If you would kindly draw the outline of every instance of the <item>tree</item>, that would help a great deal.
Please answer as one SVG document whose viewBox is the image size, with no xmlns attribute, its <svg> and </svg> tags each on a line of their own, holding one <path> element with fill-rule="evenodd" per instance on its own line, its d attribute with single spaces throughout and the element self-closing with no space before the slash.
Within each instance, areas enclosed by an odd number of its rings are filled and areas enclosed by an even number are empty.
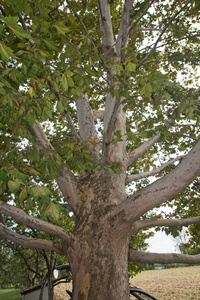
<svg viewBox="0 0 200 300">
<path fill-rule="evenodd" d="M 48 274 L 52 274 L 51 270 L 47 270 L 51 268 L 51 264 L 56 262 L 55 257 L 53 260 L 53 255 L 44 250 L 33 249 L 29 249 L 14 245 L 13 243 L 8 243 L 2 239 L 1 244 L 1 251 L 0 255 L 1 259 L 0 261 L 1 265 L 0 272 L 0 283 L 1 287 L 15 286 L 22 288 L 33 286 L 39 284 L 43 285 L 47 282 L 48 278 Z M 53 297 L 51 298 L 48 299 L 53 299 Z"/>
<path fill-rule="evenodd" d="M 16 245 L 12 242 L 1 238 L 0 266 L 0 284 L 2 287 L 9 286 L 16 286 L 22 289 L 37 285 L 41 285 L 39 299 L 43 300 L 44 287 L 48 285 L 48 300 L 54 300 L 54 292 L 53 288 L 56 281 L 53 276 L 53 272 L 57 265 L 62 265 L 60 264 L 66 263 L 66 259 L 57 254 L 52 251 L 41 249 L 31 249 Z M 29 228 L 24 225 L 16 223 L 13 219 L 5 218 L 4 223 L 8 228 L 17 234 L 37 239 L 44 238 L 52 241 L 56 239 L 56 237 L 47 235 L 43 232 L 37 231 L 33 229 Z M 66 211 L 62 216 L 62 218 L 64 223 L 63 228 L 70 228 L 71 224 L 70 219 L 66 218 Z M 34 216 L 39 218 L 38 213 L 34 212 Z M 46 220 L 49 221 L 49 217 L 47 215 Z"/>
<path fill-rule="evenodd" d="M 14 287 L 19 287 L 19 276 L 21 279 L 21 283 L 22 285 L 26 285 L 27 281 L 27 274 L 26 269 L 23 264 L 21 264 L 19 257 L 13 255 L 12 249 L 7 247 L 6 242 L 5 244 L 5 239 L 1 239 L 0 258 L 0 287 L 3 288 L 16 286 Z M 17 268 L 18 272 L 15 272 Z"/>
<path fill-rule="evenodd" d="M 110 1 L 106 0 L 92 1 L 52 1 L 28 0 L 20 1 L 8 0 L 1 2 L 0 47 L 2 76 L 0 80 L 1 90 L 0 142 L 1 168 L 0 174 L 1 182 L 1 235 L 15 243 L 25 247 L 51 250 L 66 257 L 69 261 L 73 275 L 73 299 L 129 299 L 128 286 L 128 260 L 141 263 L 200 262 L 200 255 L 191 256 L 142 252 L 136 248 L 129 248 L 129 238 L 140 230 L 159 226 L 172 227 L 200 223 L 200 215 L 181 219 L 156 218 L 150 210 L 169 201 L 178 201 L 180 195 L 200 174 L 199 107 L 199 90 L 196 73 L 199 59 L 199 1 L 145 1 L 140 0 Z M 8 216 L 21 224 L 54 236 L 56 240 L 32 238 L 15 233 L 3 223 L 4 216 Z M 74 230 L 66 230 L 62 216 L 64 208 L 73 220 Z M 48 223 L 44 218 L 48 215 Z"/>
</svg>

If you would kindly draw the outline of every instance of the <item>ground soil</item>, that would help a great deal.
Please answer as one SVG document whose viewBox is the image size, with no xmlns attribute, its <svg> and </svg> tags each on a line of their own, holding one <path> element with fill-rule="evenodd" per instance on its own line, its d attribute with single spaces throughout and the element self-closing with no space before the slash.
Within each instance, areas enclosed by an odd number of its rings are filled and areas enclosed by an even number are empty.
<svg viewBox="0 0 200 300">
<path fill-rule="evenodd" d="M 160 300 L 200 300 L 200 266 L 192 266 L 190 267 L 185 267 L 169 269 L 155 270 L 144 271 L 135 277 L 130 280 L 130 285 L 139 287 L 144 289 L 150 293 L 155 296 Z M 66 300 L 71 298 L 66 295 L 66 289 L 71 290 L 71 284 L 61 284 L 55 287 L 55 292 L 56 300 Z M 123 300 L 121 299 L 115 299 L 118 300 Z"/>
</svg>

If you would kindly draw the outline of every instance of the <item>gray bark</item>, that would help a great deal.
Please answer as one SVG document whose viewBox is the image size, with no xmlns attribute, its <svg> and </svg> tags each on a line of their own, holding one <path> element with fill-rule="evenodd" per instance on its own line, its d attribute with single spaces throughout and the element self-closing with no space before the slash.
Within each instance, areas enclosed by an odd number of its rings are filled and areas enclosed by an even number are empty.
<svg viewBox="0 0 200 300">
<path fill-rule="evenodd" d="M 130 249 L 129 252 L 129 259 L 135 261 L 143 263 L 162 263 L 160 264 L 176 263 L 195 264 L 200 263 L 200 255 L 188 255 L 176 253 L 163 254 L 161 253 L 155 253 L 143 252 L 132 249 Z"/>
<path fill-rule="evenodd" d="M 146 213 L 146 212 L 163 203 L 174 198 L 186 188 L 200 173 L 200 139 L 196 144 L 184 158 L 178 166 L 172 171 L 155 182 L 149 185 L 138 192 L 120 204 L 116 209 L 115 213 L 119 213 L 124 212 L 125 218 L 131 224 L 139 219 L 139 217 Z M 129 213 L 132 211 L 132 214 Z"/>
<path fill-rule="evenodd" d="M 157 169 L 140 175 L 127 175 L 130 166 L 149 151 L 160 139 L 160 132 L 128 154 L 126 150 L 126 115 L 123 109 L 123 96 L 114 97 L 109 90 L 105 96 L 105 111 L 93 112 L 88 97 L 83 94 L 75 100 L 77 110 L 78 130 L 74 125 L 70 116 L 66 115 L 69 127 L 76 140 L 87 145 L 94 163 L 104 163 L 105 169 L 76 176 L 70 170 L 68 166 L 63 164 L 59 170 L 59 176 L 55 179 L 65 199 L 67 207 L 71 208 L 76 218 L 76 224 L 74 231 L 70 233 L 59 227 L 37 219 L 28 215 L 18 208 L 0 201 L 0 215 L 10 216 L 16 221 L 38 230 L 42 231 L 60 238 L 60 242 L 54 242 L 50 240 L 34 239 L 19 235 L 15 233 L 0 222 L 0 234 L 21 246 L 51 250 L 61 255 L 66 255 L 70 263 L 74 279 L 73 288 L 73 299 L 78 300 L 129 299 L 128 284 L 128 259 L 144 263 L 157 262 L 161 263 L 176 262 L 196 263 L 200 261 L 200 255 L 189 257 L 176 254 L 167 254 L 143 253 L 129 248 L 129 236 L 141 229 L 156 226 L 180 226 L 199 223 L 199 217 L 182 220 L 144 220 L 140 221 L 140 217 L 153 208 L 175 197 L 185 189 L 200 173 L 200 139 L 174 170 L 140 191 L 127 198 L 126 191 L 126 184 L 138 179 L 162 171 L 164 167 L 169 166 L 181 157 L 168 162 Z M 117 63 L 122 63 L 130 32 L 147 11 L 153 2 L 152 0 L 147 8 L 134 24 L 130 25 L 130 10 L 133 0 L 125 0 L 119 28 L 117 42 L 114 38 L 112 25 L 110 4 L 108 0 L 98 0 L 101 32 L 103 33 L 102 41 L 104 58 L 101 59 L 107 78 L 108 88 L 112 87 L 115 91 L 120 88 L 120 83 L 113 79 L 116 74 L 113 70 L 113 66 Z M 56 153 L 40 124 L 37 120 L 32 126 L 27 126 L 34 139 L 36 147 L 41 151 L 47 149 L 52 155 Z M 163 35 L 171 23 L 191 0 L 189 0 L 169 22 L 161 32 L 154 46 L 138 65 L 138 69 L 146 61 L 156 48 Z M 103 128 L 102 141 L 99 140 L 95 125 L 95 118 L 103 118 Z M 80 17 L 72 7 L 71 2 L 66 1 L 87 35 L 88 32 Z M 120 174 L 110 172 L 106 168 L 111 164 L 116 164 L 122 169 Z M 112 142 L 115 137 L 115 131 L 120 131 L 121 139 L 115 146 Z M 53 92 L 59 100 L 61 96 L 54 90 Z"/>
</svg>

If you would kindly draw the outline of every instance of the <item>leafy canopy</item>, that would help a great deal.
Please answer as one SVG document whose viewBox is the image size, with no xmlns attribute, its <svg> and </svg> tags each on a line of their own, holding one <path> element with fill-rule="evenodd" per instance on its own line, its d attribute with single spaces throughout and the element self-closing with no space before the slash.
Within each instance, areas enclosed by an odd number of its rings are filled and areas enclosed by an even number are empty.
<svg viewBox="0 0 200 300">
<path fill-rule="evenodd" d="M 75 129 L 79 131 L 74 102 L 83 92 L 88 95 L 91 107 L 95 112 L 104 108 L 106 94 L 109 92 L 112 96 L 124 97 L 124 110 L 127 116 L 127 152 L 131 151 L 160 130 L 162 146 L 154 147 L 141 159 L 130 166 L 130 174 L 147 171 L 156 166 L 158 151 L 160 162 L 165 162 L 166 157 L 185 152 L 192 146 L 199 135 L 199 96 L 197 71 L 199 62 L 199 0 L 192 1 L 182 10 L 187 1 L 156 1 L 140 21 L 138 19 L 148 6 L 149 1 L 135 1 L 131 12 L 132 28 L 130 35 L 130 42 L 121 61 L 110 60 L 107 67 L 113 66 L 112 84 L 108 84 L 104 59 L 102 55 L 102 46 L 98 10 L 96 1 L 75 1 L 8 0 L 1 3 L 0 32 L 0 98 L 0 159 L 1 163 L 0 176 L 0 192 L 4 201 L 14 200 L 18 206 L 37 214 L 41 211 L 44 216 L 50 215 L 57 220 L 60 213 L 58 203 L 62 197 L 54 181 L 60 166 L 65 162 L 76 175 L 88 172 L 93 172 L 106 168 L 114 172 L 121 173 L 120 166 L 116 164 L 94 163 L 88 148 L 90 144 L 96 144 L 95 140 L 84 142 L 76 139 L 66 121 L 66 114 L 73 118 Z M 44 150 L 39 151 L 29 129 L 37 119 L 41 123 L 55 151 Z M 123 1 L 112 1 L 111 5 L 114 34 L 118 33 Z M 112 142 L 116 147 L 121 138 L 121 131 L 116 131 Z M 133 187 L 139 189 L 148 183 L 148 179 L 142 179 Z M 102 138 L 102 118 L 97 122 L 98 134 Z M 153 51 L 147 59 L 151 48 Z M 159 175 L 165 174 L 166 170 Z"/>
</svg>

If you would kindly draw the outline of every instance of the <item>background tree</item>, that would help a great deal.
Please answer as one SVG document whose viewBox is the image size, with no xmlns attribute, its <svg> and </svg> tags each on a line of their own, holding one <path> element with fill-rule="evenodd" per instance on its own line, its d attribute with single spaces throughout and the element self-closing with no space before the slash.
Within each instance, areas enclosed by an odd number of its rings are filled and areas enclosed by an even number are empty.
<svg viewBox="0 0 200 300">
<path fill-rule="evenodd" d="M 19 276 L 21 279 L 21 284 L 26 286 L 27 282 L 27 270 L 24 265 L 19 258 L 19 257 L 13 255 L 11 248 L 7 247 L 5 240 L 1 238 L 0 260 L 0 286 L 1 288 L 10 287 L 19 287 L 19 281 L 20 283 Z M 15 272 L 17 268 L 18 272 Z"/>
<path fill-rule="evenodd" d="M 57 265 L 60 265 L 66 262 L 66 258 L 60 256 L 52 251 L 42 249 L 26 248 L 17 245 L 2 238 L 1 240 L 0 281 L 1 287 L 13 286 L 20 287 L 21 290 L 32 286 L 39 285 L 41 286 L 39 300 L 43 298 L 44 287 L 48 285 L 48 300 L 54 300 L 54 292 L 53 287 L 56 280 L 53 275 L 53 272 Z M 52 236 L 25 226 L 25 225 L 14 222 L 12 218 L 5 218 L 4 222 L 8 228 L 18 234 L 31 238 L 41 238 L 55 241 L 56 237 Z M 70 229 L 72 222 L 71 218 L 67 217 L 67 213 L 62 209 L 60 216 L 60 226 L 63 222 L 63 228 Z M 32 215 L 39 217 L 39 214 L 34 206 L 32 209 Z M 47 215 L 42 217 L 48 221 L 51 221 L 51 216 L 47 212 Z"/>
<path fill-rule="evenodd" d="M 92 1 L 51 1 L 29 0 L 19 1 L 1 1 L 0 45 L 1 65 L 0 91 L 1 95 L 0 135 L 1 220 L 0 229 L 1 235 L 19 245 L 26 247 L 51 250 L 68 258 L 73 274 L 73 299 L 129 299 L 128 286 L 128 260 L 141 263 L 200 262 L 200 255 L 192 256 L 148 253 L 129 247 L 129 238 L 141 230 L 158 226 L 172 227 L 200 223 L 199 211 L 191 217 L 181 219 L 156 218 L 151 209 L 167 202 L 180 200 L 180 195 L 200 174 L 199 107 L 199 87 L 196 73 L 199 60 L 199 0 L 181 1 L 111 1 L 106 0 Z M 56 241 L 44 238 L 34 238 L 17 234 L 4 224 L 4 216 L 8 216 L 24 225 L 56 237 Z M 66 230 L 62 216 L 63 208 L 74 218 L 74 231 Z M 42 216 L 51 215 L 47 223 Z M 186 206 L 192 200 L 188 196 Z M 181 83 L 177 78 L 182 75 Z M 157 176 L 153 182 L 151 176 Z"/>
</svg>

